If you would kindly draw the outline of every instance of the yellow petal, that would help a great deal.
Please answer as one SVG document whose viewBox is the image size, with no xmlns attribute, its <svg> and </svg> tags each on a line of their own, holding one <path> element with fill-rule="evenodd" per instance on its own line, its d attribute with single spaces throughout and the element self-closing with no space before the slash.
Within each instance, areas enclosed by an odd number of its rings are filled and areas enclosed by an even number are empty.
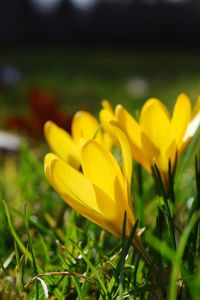
<svg viewBox="0 0 200 300">
<path fill-rule="evenodd" d="M 104 147 L 98 143 L 93 140 L 90 140 L 84 144 L 82 148 L 81 154 L 82 160 L 82 167 L 84 175 L 93 183 L 105 192 L 111 198 L 113 202 L 117 201 L 121 201 L 121 198 L 124 198 L 123 191 L 124 184 L 122 174 L 119 166 L 116 160 L 110 152 Z"/>
<path fill-rule="evenodd" d="M 74 142 L 69 134 L 63 129 L 59 127 L 54 123 L 51 121 L 49 121 L 45 123 L 44 130 L 45 137 L 49 145 L 54 153 L 59 157 L 73 166 L 73 167 L 78 169 L 80 166 L 80 151 Z"/>
<path fill-rule="evenodd" d="M 145 103 L 143 106 L 142 110 L 144 110 L 148 109 L 149 106 L 155 105 L 160 107 L 160 108 L 166 116 L 169 120 L 170 119 L 169 117 L 169 113 L 166 107 L 159 99 L 155 98 L 149 98 Z"/>
<path fill-rule="evenodd" d="M 112 112 L 113 112 L 113 109 L 111 105 L 108 100 L 102 100 L 102 107 Z"/>
<path fill-rule="evenodd" d="M 45 172 L 48 179 L 54 188 L 67 203 L 73 208 L 81 214 L 86 217 L 90 220 L 101 226 L 113 234 L 117 236 L 121 236 L 121 229 L 123 221 L 123 215 L 120 214 L 121 211 L 117 209 L 116 203 L 113 202 L 106 193 L 97 187 L 95 187 L 92 183 L 79 172 L 61 160 L 57 157 L 50 154 L 46 156 L 45 163 Z"/>
<path fill-rule="evenodd" d="M 84 111 L 78 111 L 74 116 L 72 122 L 72 136 L 75 141 L 77 145 L 81 146 L 82 142 L 87 140 L 90 139 L 94 138 L 99 141 L 102 142 L 102 134 L 100 128 L 100 126 L 97 120 L 93 115 L 88 112 Z"/>
<path fill-rule="evenodd" d="M 116 142 L 115 140 L 115 136 L 112 135 L 112 130 L 110 130 L 110 127 L 108 123 L 109 120 L 115 120 L 116 118 L 112 110 L 113 109 L 111 109 L 104 104 L 104 108 L 100 110 L 99 114 L 99 118 L 103 128 L 105 132 L 107 132 L 111 137 L 114 142 Z"/>
<path fill-rule="evenodd" d="M 178 96 L 176 103 L 174 107 L 171 123 L 172 128 L 173 132 L 178 148 L 179 149 L 181 147 L 184 135 L 185 135 L 186 129 L 190 120 L 191 116 L 191 104 L 189 98 L 184 94 L 182 94 Z"/>
<path fill-rule="evenodd" d="M 112 129 L 113 129 L 113 134 L 115 134 L 121 149 L 122 155 L 122 159 L 123 175 L 128 181 L 129 187 L 131 183 L 132 171 L 132 158 L 131 147 L 129 142 L 125 134 L 119 126 L 120 126 L 119 123 L 113 120 L 110 120 L 109 123 L 110 124 Z"/>
<path fill-rule="evenodd" d="M 192 118 L 189 123 L 186 129 L 185 135 L 184 135 L 183 139 L 183 143 L 179 151 L 181 154 L 184 151 L 190 141 L 197 131 L 200 125 L 200 96 L 199 96 L 196 103 L 194 108 L 192 112 Z"/>
<path fill-rule="evenodd" d="M 84 175 L 94 184 L 94 187 L 97 187 L 96 191 L 101 191 L 100 199 L 105 198 L 105 195 L 108 195 L 112 202 L 107 203 L 105 202 L 104 210 L 104 214 L 108 216 L 112 221 L 115 226 L 118 230 L 122 230 L 123 219 L 125 210 L 127 213 L 127 217 L 128 233 L 136 220 L 133 215 L 132 208 L 130 202 L 130 195 L 127 191 L 127 178 L 123 178 L 119 167 L 115 159 L 111 153 L 101 145 L 94 141 L 90 140 L 83 145 L 82 152 L 82 166 Z M 129 151 L 124 149 L 127 145 L 126 141 L 121 141 L 122 137 L 123 133 L 120 129 L 115 129 L 116 131 L 119 130 L 116 135 L 120 136 L 120 142 L 123 148 L 123 155 L 125 150 L 127 155 Z M 117 212 L 117 215 L 113 219 L 112 212 L 114 208 Z M 127 172 L 131 172 L 131 166 L 125 166 Z M 132 165 L 132 161 L 129 159 L 130 165 Z M 123 137 L 125 140 L 125 134 Z M 104 194 L 101 194 L 103 190 Z M 125 161 L 125 158 L 122 159 Z M 128 175 L 131 177 L 131 174 Z"/>
<path fill-rule="evenodd" d="M 103 135 L 103 144 L 106 148 L 110 150 L 112 147 L 114 140 L 113 142 L 112 134 L 113 133 L 109 132 L 109 128 L 107 125 L 107 120 L 114 119 L 116 119 L 115 118 L 114 114 L 113 109 L 108 100 L 104 100 L 103 99 L 102 104 L 103 109 L 100 110 L 99 117 L 101 124 L 104 130 Z"/>
<path fill-rule="evenodd" d="M 52 153 L 49 153 L 45 155 L 44 164 L 44 171 L 47 178 L 51 185 L 53 186 L 53 182 L 51 180 L 51 176 L 49 167 L 54 159 L 57 159 L 57 156 L 56 155 Z"/>
<path fill-rule="evenodd" d="M 108 133 L 104 131 L 103 134 L 103 144 L 108 150 L 112 150 L 111 149 L 113 145 L 113 140 L 109 134 L 106 134 Z"/>
<path fill-rule="evenodd" d="M 132 172 L 132 161 L 131 148 L 128 139 L 125 134 L 119 126 L 119 124 L 115 121 L 111 120 L 109 122 L 113 129 L 113 131 L 117 138 L 121 149 L 122 162 L 123 174 L 124 179 L 125 187 L 124 187 L 126 191 L 125 206 L 126 210 L 128 219 L 132 225 L 135 223 L 135 219 L 133 213 L 130 197 L 130 191 Z"/>
<path fill-rule="evenodd" d="M 140 117 L 140 124 L 142 128 L 148 137 L 152 142 L 161 152 L 165 152 L 171 145 L 173 143 L 174 139 L 171 128 L 171 125 L 166 113 L 161 105 L 158 101 L 152 101 L 152 104 L 147 101 L 144 105 L 141 112 Z"/>
<path fill-rule="evenodd" d="M 158 154 L 158 150 L 157 150 L 149 139 L 142 130 L 140 126 L 139 125 L 123 106 L 119 105 L 116 108 L 116 116 L 121 128 L 123 129 L 127 136 L 131 145 L 133 159 L 134 159 L 143 165 L 149 172 L 151 171 L 152 157 L 152 153 L 156 153 L 157 156 Z"/>
<path fill-rule="evenodd" d="M 182 153 L 185 149 L 190 141 L 197 131 L 200 125 L 200 112 L 196 114 L 194 118 L 188 125 L 186 132 L 183 138 L 183 142 L 182 147 L 181 147 L 179 152 Z"/>
</svg>

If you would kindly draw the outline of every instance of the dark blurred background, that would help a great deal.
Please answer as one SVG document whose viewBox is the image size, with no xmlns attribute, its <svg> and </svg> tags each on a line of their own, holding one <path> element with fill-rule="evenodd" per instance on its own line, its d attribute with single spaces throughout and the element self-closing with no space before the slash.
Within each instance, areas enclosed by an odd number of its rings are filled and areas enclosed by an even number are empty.
<svg viewBox="0 0 200 300">
<path fill-rule="evenodd" d="M 87 45 L 109 45 L 153 47 L 175 47 L 179 46 L 188 48 L 195 47 L 200 45 L 200 0 L 17 0 L 0 1 L 0 41 L 1 47 L 16 45 Z"/>
<path fill-rule="evenodd" d="M 101 99 L 109 99 L 112 105 L 122 103 L 131 111 L 139 110 L 148 97 L 156 97 L 167 103 L 170 109 L 179 93 L 186 92 L 194 103 L 200 92 L 200 0 L 5 0 L 0 2 L 0 128 L 20 130 L 25 128 L 28 133 L 43 133 L 43 125 L 45 120 L 55 118 L 56 123 L 69 125 L 74 112 L 80 109 L 86 109 L 97 114 L 101 106 Z"/>
</svg>

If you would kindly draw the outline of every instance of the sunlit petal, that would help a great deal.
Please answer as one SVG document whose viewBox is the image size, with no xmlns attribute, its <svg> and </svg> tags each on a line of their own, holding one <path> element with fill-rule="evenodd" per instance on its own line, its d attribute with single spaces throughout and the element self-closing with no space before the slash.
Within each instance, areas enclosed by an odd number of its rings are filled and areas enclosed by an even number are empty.
<svg viewBox="0 0 200 300">
<path fill-rule="evenodd" d="M 186 129 L 190 120 L 191 116 L 191 104 L 189 99 L 185 94 L 181 94 L 177 99 L 176 103 L 174 107 L 171 123 L 172 128 L 173 132 L 176 142 L 178 149 L 180 148 L 182 143 L 183 137 L 186 131 Z"/>
<path fill-rule="evenodd" d="M 93 183 L 108 194 L 112 201 L 119 201 L 119 199 L 123 197 L 123 179 L 121 171 L 118 164 L 116 160 L 111 153 L 98 143 L 93 140 L 90 140 L 83 145 L 81 154 L 82 158 L 82 167 L 85 177 L 89 179 Z"/>
<path fill-rule="evenodd" d="M 193 136 L 194 136 L 198 129 L 200 125 L 200 112 L 198 113 L 197 113 L 194 119 L 189 123 L 185 134 L 183 138 L 183 143 L 181 148 L 180 149 L 180 154 L 183 151 L 191 140 Z"/>
<path fill-rule="evenodd" d="M 57 156 L 56 155 L 52 153 L 49 153 L 45 155 L 44 164 L 44 171 L 47 178 L 51 185 L 53 186 L 53 183 L 51 179 L 50 169 L 49 169 L 51 164 L 53 161 L 53 160 L 57 159 Z"/>
<path fill-rule="evenodd" d="M 119 105 L 116 108 L 116 116 L 121 128 L 123 129 L 127 136 L 130 142 L 132 151 L 132 155 L 135 160 L 139 162 L 150 172 L 151 168 L 150 168 L 151 153 L 155 153 L 156 156 L 158 151 L 149 139 L 142 130 L 140 126 L 139 125 L 123 106 Z"/>
<path fill-rule="evenodd" d="M 112 120 L 108 122 L 110 123 L 110 124 L 113 129 L 114 133 L 115 134 L 121 149 L 122 163 L 123 174 L 124 180 L 124 187 L 126 194 L 125 201 L 125 205 L 128 219 L 132 225 L 135 221 L 132 211 L 132 207 L 130 197 L 130 191 L 132 172 L 132 160 L 131 149 L 130 144 L 125 134 L 119 126 L 119 125 L 116 121 Z"/>
<path fill-rule="evenodd" d="M 110 120 L 109 123 L 110 124 L 114 134 L 116 135 L 116 139 L 118 140 L 118 143 L 120 146 L 122 154 L 122 159 L 123 175 L 128 181 L 130 187 L 132 172 L 132 160 L 131 147 L 129 142 L 125 134 L 119 126 L 119 125 L 120 124 L 113 120 Z"/>
<path fill-rule="evenodd" d="M 148 107 L 153 105 L 154 107 L 154 105 L 159 107 L 161 109 L 168 119 L 170 119 L 169 113 L 166 107 L 159 99 L 155 98 L 149 98 L 145 103 L 143 106 L 141 113 L 142 115 L 143 111 L 144 109 L 144 111 L 148 109 Z"/>
<path fill-rule="evenodd" d="M 112 138 L 112 139 L 116 144 L 115 138 L 116 137 L 112 135 L 112 130 L 110 130 L 110 127 L 108 123 L 109 120 L 116 120 L 116 117 L 112 109 L 107 101 L 106 100 L 106 104 L 104 103 L 105 101 L 105 99 L 103 103 L 104 107 L 104 108 L 100 110 L 99 114 L 99 118 L 103 128 L 105 132 L 109 134 Z"/>
<path fill-rule="evenodd" d="M 90 180 L 94 185 L 94 187 L 98 187 L 97 191 L 100 199 L 106 199 L 105 194 L 107 194 L 113 203 L 107 201 L 103 207 L 104 213 L 108 216 L 119 230 L 121 230 L 123 222 L 124 212 L 127 211 L 128 221 L 128 226 L 127 230 L 131 230 L 131 224 L 133 225 L 135 221 L 132 211 L 132 208 L 130 202 L 130 191 L 131 190 L 127 191 L 127 178 L 123 178 L 121 171 L 117 162 L 110 152 L 102 146 L 93 140 L 92 140 L 85 143 L 82 149 L 82 165 L 84 176 Z M 119 142 L 123 146 L 123 156 L 125 150 L 128 155 L 130 153 L 124 149 L 127 145 L 125 140 Z M 118 217 L 117 215 L 115 220 L 113 217 L 113 211 L 115 205 L 118 212 Z M 127 165 L 123 168 L 126 168 L 127 173 L 132 171 L 127 169 L 132 167 Z M 117 135 L 122 135 L 121 129 L 119 129 L 120 133 L 117 133 Z M 123 162 L 127 159 L 123 158 Z M 128 162 L 132 165 L 131 161 Z M 128 175 L 131 177 L 131 174 Z"/>
<path fill-rule="evenodd" d="M 99 141 L 102 142 L 102 134 L 100 128 L 100 126 L 97 120 L 93 115 L 88 112 L 84 111 L 80 111 L 75 114 L 73 119 L 72 122 L 72 136 L 75 142 L 80 146 L 84 140 L 86 140 L 94 138 Z"/>
<path fill-rule="evenodd" d="M 174 140 L 173 136 L 170 122 L 164 110 L 161 106 L 157 101 L 152 101 L 151 105 L 147 100 L 147 102 L 143 107 L 140 116 L 140 124 L 142 128 L 153 144 L 163 152 L 164 152 L 170 147 Z"/>
<path fill-rule="evenodd" d="M 79 172 L 54 155 L 48 154 L 45 160 L 45 172 L 48 179 L 54 188 L 69 205 L 83 215 L 97 224 L 101 226 L 113 234 L 119 236 L 121 231 L 123 214 L 119 219 L 120 208 L 118 209 L 115 202 L 103 191 L 97 187 L 92 184 L 92 182 L 85 177 Z"/>
<path fill-rule="evenodd" d="M 109 101 L 105 99 L 106 100 L 102 100 L 102 107 L 110 111 L 111 112 L 113 112 L 113 109 Z"/>
<path fill-rule="evenodd" d="M 51 121 L 49 121 L 45 123 L 44 130 L 45 137 L 49 145 L 54 153 L 59 157 L 70 164 L 71 165 L 76 168 L 79 168 L 80 164 L 80 152 L 76 145 L 69 134 L 63 129 L 59 127 L 54 123 Z"/>
</svg>

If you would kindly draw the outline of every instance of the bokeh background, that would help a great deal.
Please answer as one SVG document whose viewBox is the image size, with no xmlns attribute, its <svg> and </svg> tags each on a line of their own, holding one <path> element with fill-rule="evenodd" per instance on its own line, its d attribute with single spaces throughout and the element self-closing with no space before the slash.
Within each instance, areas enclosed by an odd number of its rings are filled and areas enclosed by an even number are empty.
<svg viewBox="0 0 200 300">
<path fill-rule="evenodd" d="M 200 91 L 200 60 L 199 56 L 200 38 L 200 2 L 195 0 L 29 0 L 9 0 L 0 2 L 0 127 L 5 130 L 23 131 L 31 135 L 42 131 L 42 127 L 45 120 L 51 118 L 69 127 L 72 114 L 79 109 L 86 109 L 96 114 L 101 106 L 101 100 L 107 98 L 113 104 L 122 103 L 130 110 L 139 109 L 144 101 L 150 97 L 157 97 L 164 101 L 170 107 L 179 93 L 186 92 L 194 103 Z"/>
</svg>

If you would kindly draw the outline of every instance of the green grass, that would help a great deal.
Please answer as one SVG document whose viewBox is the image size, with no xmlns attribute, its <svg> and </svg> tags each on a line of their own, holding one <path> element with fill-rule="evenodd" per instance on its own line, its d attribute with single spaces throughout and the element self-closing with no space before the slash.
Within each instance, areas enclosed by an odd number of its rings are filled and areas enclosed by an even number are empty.
<svg viewBox="0 0 200 300">
<path fill-rule="evenodd" d="M 171 187 L 174 192 L 166 196 L 158 171 L 156 189 L 154 180 L 135 163 L 132 188 L 133 204 L 138 219 L 137 228 L 146 227 L 141 237 L 141 241 L 146 249 L 160 269 L 160 274 L 154 274 L 131 245 L 132 237 L 125 239 L 124 234 L 121 240 L 115 238 L 68 207 L 50 186 L 43 173 L 43 160 L 45 153 L 49 150 L 45 142 L 38 142 L 27 138 L 23 146 L 18 153 L 0 153 L 0 299 L 12 299 L 72 299 L 87 300 L 92 299 L 165 299 L 198 300 L 200 292 L 200 262 L 199 258 L 200 246 L 200 175 L 199 132 L 179 162 L 174 182 Z M 200 89 L 199 76 L 198 72 L 200 63 L 197 53 L 191 53 L 145 52 L 141 53 L 133 52 L 120 53 L 104 52 L 82 53 L 69 51 L 65 53 L 31 53 L 1 54 L 0 65 L 12 64 L 21 69 L 23 75 L 22 80 L 18 85 L 11 88 L 5 87 L 0 91 L 0 97 L 4 104 L 0 113 L 3 118 L 15 111 L 12 103 L 19 103 L 17 112 L 24 115 L 27 111 L 26 94 L 29 88 L 38 86 L 56 93 L 62 106 L 72 112 L 83 106 L 96 113 L 100 107 L 100 99 L 109 98 L 113 104 L 122 103 L 131 110 L 138 109 L 148 96 L 161 97 L 170 108 L 179 92 L 186 91 L 194 103 Z M 125 87 L 127 80 L 134 76 L 142 76 L 148 79 L 150 86 L 149 92 L 137 98 L 129 95 Z M 186 206 L 189 198 L 194 198 L 192 207 Z M 157 226 L 162 219 L 162 227 Z M 135 233 L 136 226 L 131 233 Z"/>
</svg>

